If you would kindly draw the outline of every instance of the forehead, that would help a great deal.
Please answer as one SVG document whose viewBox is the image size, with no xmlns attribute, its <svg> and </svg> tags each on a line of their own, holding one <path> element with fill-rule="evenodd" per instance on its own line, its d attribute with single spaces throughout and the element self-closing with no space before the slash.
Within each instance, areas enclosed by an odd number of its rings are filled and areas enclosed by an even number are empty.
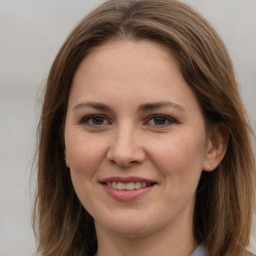
<svg viewBox="0 0 256 256">
<path fill-rule="evenodd" d="M 174 75 L 171 79 L 178 78 L 182 79 L 178 63 L 170 49 L 160 44 L 147 40 L 134 41 L 128 40 L 124 41 L 117 40 L 119 41 L 109 41 L 91 50 L 87 56 L 83 59 L 75 73 L 72 85 L 74 85 L 89 80 L 112 79 L 112 83 L 121 76 L 126 76 L 131 78 L 135 75 L 143 74 L 145 81 L 147 78 L 146 74 L 158 74 L 172 71 L 176 73 L 175 78 Z M 120 85 L 129 83 L 129 81 L 123 81 Z M 138 80 L 133 83 L 139 86 L 139 82 Z"/>
<path fill-rule="evenodd" d="M 96 98 L 101 101 L 111 100 L 111 103 L 121 100 L 120 105 L 126 101 L 132 100 L 134 105 L 138 101 L 159 101 L 164 101 L 168 100 L 184 102 L 185 101 L 195 104 L 196 100 L 192 91 L 183 78 L 177 61 L 174 55 L 169 48 L 160 44 L 150 41 L 145 40 L 137 41 L 115 41 L 108 42 L 96 48 L 87 55 L 80 64 L 76 72 L 73 80 L 70 101 L 77 100 L 93 100 Z"/>
</svg>

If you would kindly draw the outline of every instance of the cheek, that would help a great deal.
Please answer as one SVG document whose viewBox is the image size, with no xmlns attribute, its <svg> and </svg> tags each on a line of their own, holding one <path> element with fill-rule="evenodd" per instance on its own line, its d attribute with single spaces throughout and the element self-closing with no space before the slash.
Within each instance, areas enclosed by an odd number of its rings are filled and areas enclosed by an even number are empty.
<svg viewBox="0 0 256 256">
<path fill-rule="evenodd" d="M 182 182 L 189 183 L 194 180 L 197 181 L 201 173 L 203 165 L 204 153 L 204 140 L 199 138 L 197 139 L 192 137 L 184 136 L 173 136 L 171 139 L 163 141 L 158 142 L 157 146 L 151 151 L 152 160 L 159 170 L 166 178 L 171 178 L 171 183 L 178 183 Z"/>
<path fill-rule="evenodd" d="M 76 173 L 78 175 L 84 176 L 88 176 L 92 175 L 100 164 L 105 155 L 104 144 L 99 140 L 95 139 L 91 139 L 86 136 L 82 136 L 80 133 L 76 135 L 66 137 L 66 157 L 70 164 L 70 168 L 72 172 Z"/>
<path fill-rule="evenodd" d="M 97 171 L 102 162 L 102 160 L 104 157 L 104 152 L 102 143 L 96 139 L 91 140 L 85 136 L 78 135 L 80 136 L 66 136 L 66 157 L 70 163 L 70 171 L 72 183 L 78 197 L 85 209 L 92 209 L 94 203 L 94 199 L 98 196 L 95 194 L 94 187 L 97 183 Z"/>
</svg>

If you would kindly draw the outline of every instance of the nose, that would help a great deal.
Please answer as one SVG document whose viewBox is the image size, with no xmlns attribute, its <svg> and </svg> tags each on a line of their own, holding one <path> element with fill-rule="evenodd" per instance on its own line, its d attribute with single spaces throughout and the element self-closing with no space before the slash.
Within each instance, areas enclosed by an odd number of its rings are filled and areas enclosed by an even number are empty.
<svg viewBox="0 0 256 256">
<path fill-rule="evenodd" d="M 138 138 L 140 137 L 138 133 L 132 128 L 127 126 L 123 126 L 118 129 L 113 137 L 108 150 L 107 155 L 107 159 L 113 163 L 117 164 L 118 166 L 127 168 L 141 163 L 145 160 L 146 154 L 146 153 L 143 147 L 142 138 Z"/>
</svg>

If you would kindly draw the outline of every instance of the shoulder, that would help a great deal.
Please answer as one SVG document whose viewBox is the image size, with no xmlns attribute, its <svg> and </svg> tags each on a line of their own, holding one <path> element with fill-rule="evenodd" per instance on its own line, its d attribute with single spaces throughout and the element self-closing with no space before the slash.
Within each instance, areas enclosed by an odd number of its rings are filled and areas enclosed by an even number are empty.
<svg viewBox="0 0 256 256">
<path fill-rule="evenodd" d="M 191 255 L 192 256 L 207 256 L 204 248 L 203 244 L 200 244 L 193 252 Z"/>
</svg>

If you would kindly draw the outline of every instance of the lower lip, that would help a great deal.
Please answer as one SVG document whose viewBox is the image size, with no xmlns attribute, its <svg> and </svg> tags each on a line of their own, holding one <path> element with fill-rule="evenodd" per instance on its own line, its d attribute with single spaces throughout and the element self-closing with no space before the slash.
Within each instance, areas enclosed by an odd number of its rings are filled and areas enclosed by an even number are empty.
<svg viewBox="0 0 256 256">
<path fill-rule="evenodd" d="M 139 189 L 133 190 L 118 190 L 111 188 L 106 185 L 103 184 L 103 187 L 109 196 L 117 200 L 122 201 L 130 201 L 135 200 L 145 195 L 151 191 L 154 186 L 147 187 Z"/>
</svg>

